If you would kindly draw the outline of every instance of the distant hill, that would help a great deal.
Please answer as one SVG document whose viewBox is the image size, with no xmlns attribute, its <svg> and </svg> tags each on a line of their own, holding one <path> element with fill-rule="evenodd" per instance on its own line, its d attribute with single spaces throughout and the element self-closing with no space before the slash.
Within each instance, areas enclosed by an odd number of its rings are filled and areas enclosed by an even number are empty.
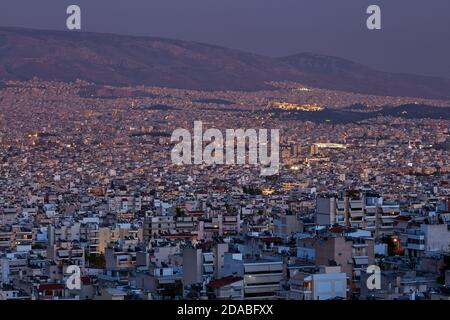
<svg viewBox="0 0 450 320">
<path fill-rule="evenodd" d="M 208 90 L 256 90 L 270 88 L 265 82 L 272 81 L 296 81 L 308 86 L 360 93 L 397 96 L 413 96 L 425 98 L 450 99 L 450 79 L 381 72 L 353 62 L 339 58 L 307 53 L 281 58 L 275 58 L 199 43 L 167 39 L 81 32 L 53 31 L 0 27 L 0 80 L 27 80 L 36 77 L 46 80 L 71 81 L 81 79 L 100 84 L 107 84 L 119 86 L 139 84 L 177 88 Z"/>
<path fill-rule="evenodd" d="M 437 107 L 429 105 L 419 104 L 404 104 L 406 105 L 393 106 L 386 106 L 377 111 L 363 112 L 354 111 L 347 108 L 339 109 L 326 108 L 321 111 L 315 112 L 293 111 L 279 110 L 274 109 L 270 111 L 281 119 L 291 120 L 294 119 L 305 121 L 310 121 L 320 123 L 324 122 L 343 123 L 351 123 L 370 119 L 378 117 L 388 117 L 386 116 L 408 119 L 423 119 L 427 118 L 432 119 L 439 119 L 450 120 L 450 108 Z"/>
<path fill-rule="evenodd" d="M 340 58 L 309 53 L 295 55 L 286 57 L 279 59 L 295 68 L 303 71 L 304 75 L 304 82 L 311 86 L 352 92 L 367 93 L 394 96 L 404 96 L 448 99 L 450 93 L 448 92 L 450 80 L 436 77 L 429 77 L 407 74 L 389 73 L 375 70 L 369 67 L 347 60 Z"/>
</svg>

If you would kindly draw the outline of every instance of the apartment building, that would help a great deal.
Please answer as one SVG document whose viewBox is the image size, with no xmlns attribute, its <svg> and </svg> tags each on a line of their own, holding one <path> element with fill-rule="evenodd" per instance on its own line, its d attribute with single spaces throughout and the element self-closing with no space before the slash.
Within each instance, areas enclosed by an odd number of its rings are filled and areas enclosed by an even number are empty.
<svg viewBox="0 0 450 320">
<path fill-rule="evenodd" d="M 226 277 L 210 281 L 208 285 L 209 296 L 215 299 L 238 300 L 242 300 L 244 297 L 244 286 L 243 279 L 240 277 L 229 276 Z"/>
<path fill-rule="evenodd" d="M 289 281 L 290 288 L 289 295 L 289 299 L 300 300 L 319 300 L 342 299 L 346 299 L 348 294 L 347 283 L 347 276 L 345 272 L 341 272 L 341 267 L 337 266 L 332 267 L 330 266 L 321 266 L 314 273 L 304 272 L 297 272 Z"/>
<path fill-rule="evenodd" d="M 14 226 L 13 229 L 14 239 L 13 246 L 17 251 L 22 252 L 27 251 L 31 251 L 33 244 L 34 246 L 35 240 L 35 236 L 36 234 L 34 229 L 32 229 L 24 227 L 18 227 Z"/>
<path fill-rule="evenodd" d="M 0 207 L 0 225 L 10 225 L 14 224 L 19 214 L 19 208 L 14 206 L 2 206 L 4 207 Z"/>
<path fill-rule="evenodd" d="M 358 292 L 360 285 L 360 280 L 361 272 L 374 263 L 374 240 L 367 234 L 360 235 L 354 234 L 337 234 L 339 235 L 323 236 L 315 242 L 315 265 L 334 266 L 340 266 L 342 271 L 347 274 L 347 279 L 349 279 L 349 286 L 352 292 Z"/>
<path fill-rule="evenodd" d="M 144 225 L 144 240 L 148 242 L 155 237 L 157 238 L 162 236 L 172 234 L 175 229 L 175 216 L 149 216 L 145 218 Z"/>
<path fill-rule="evenodd" d="M 392 235 L 395 227 L 395 220 L 400 214 L 400 207 L 398 203 L 385 201 L 382 197 L 375 193 L 370 192 L 352 191 L 347 191 L 346 193 L 342 193 L 338 196 L 334 196 L 318 197 L 316 201 L 316 223 L 320 225 L 339 225 L 368 230 L 372 232 L 375 237 L 378 238 L 384 235 Z"/>
<path fill-rule="evenodd" d="M 192 248 L 188 247 L 183 249 L 183 285 L 186 286 L 194 284 L 202 283 L 203 279 L 203 272 L 204 268 L 203 263 L 204 263 L 203 258 L 202 249 L 198 248 Z M 212 258 L 211 261 L 207 260 L 206 262 L 212 264 Z"/>
<path fill-rule="evenodd" d="M 85 252 L 83 248 L 68 242 L 64 243 L 60 243 L 60 245 L 55 245 L 47 247 L 47 258 L 54 262 L 58 266 L 63 267 L 71 265 L 77 265 L 84 268 L 85 264 Z"/>
<path fill-rule="evenodd" d="M 109 247 L 105 249 L 105 254 L 106 270 L 131 270 L 135 266 L 136 262 L 136 252 L 130 250 L 126 251 L 121 250 L 121 248 L 113 247 Z"/>
<path fill-rule="evenodd" d="M 279 291 L 281 290 L 281 282 L 283 278 L 283 262 L 279 260 L 259 258 L 251 259 L 244 259 L 243 254 L 230 252 L 225 254 L 225 261 L 224 276 L 242 277 L 244 286 L 244 299 L 254 300 L 257 299 L 274 299 Z"/>
<path fill-rule="evenodd" d="M 14 239 L 14 234 L 10 228 L 1 228 L 0 231 L 0 251 L 8 249 L 13 247 Z"/>
<path fill-rule="evenodd" d="M 290 236 L 295 233 L 302 232 L 303 230 L 303 223 L 299 216 L 295 214 L 288 214 L 284 213 L 275 217 L 273 221 L 274 229 L 274 235 L 279 237 L 283 237 Z"/>
<path fill-rule="evenodd" d="M 407 230 L 406 235 L 407 237 L 406 254 L 411 257 L 422 257 L 425 253 L 450 252 L 450 228 L 448 224 L 444 223 L 434 223 L 432 224 L 422 223 L 419 229 L 413 229 Z"/>
<path fill-rule="evenodd" d="M 143 228 L 135 227 L 128 223 L 121 223 L 123 224 L 118 224 L 114 226 L 108 227 L 99 227 L 98 232 L 98 253 L 104 254 L 105 250 L 109 244 L 128 238 L 129 239 L 136 239 L 139 241 L 143 241 Z"/>
</svg>

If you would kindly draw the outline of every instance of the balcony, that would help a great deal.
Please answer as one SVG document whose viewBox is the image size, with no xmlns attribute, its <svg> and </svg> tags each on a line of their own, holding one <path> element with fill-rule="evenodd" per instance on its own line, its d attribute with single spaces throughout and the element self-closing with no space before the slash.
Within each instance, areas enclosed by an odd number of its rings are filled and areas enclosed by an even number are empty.
<svg viewBox="0 0 450 320">
<path fill-rule="evenodd" d="M 415 250 L 424 251 L 425 249 L 425 244 L 408 243 L 407 245 L 407 249 L 411 250 Z"/>
<path fill-rule="evenodd" d="M 369 263 L 369 259 L 368 256 L 354 256 L 353 258 L 355 266 L 366 265 L 370 264 Z"/>
<path fill-rule="evenodd" d="M 363 248 L 368 247 L 368 244 L 366 243 L 354 243 L 353 242 L 352 247 L 357 248 Z"/>
<path fill-rule="evenodd" d="M 364 212 L 361 210 L 351 210 L 350 212 L 350 216 L 353 218 L 362 218 L 364 216 Z"/>
<path fill-rule="evenodd" d="M 413 233 L 415 234 L 409 234 L 407 235 L 409 240 L 423 241 L 425 240 L 425 236 L 423 234 L 417 233 Z"/>
</svg>

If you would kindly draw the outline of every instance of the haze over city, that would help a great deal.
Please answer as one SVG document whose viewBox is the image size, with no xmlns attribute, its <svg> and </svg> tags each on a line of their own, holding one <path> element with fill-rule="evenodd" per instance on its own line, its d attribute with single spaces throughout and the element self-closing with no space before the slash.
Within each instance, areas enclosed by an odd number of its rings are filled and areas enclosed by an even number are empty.
<svg viewBox="0 0 450 320">
<path fill-rule="evenodd" d="M 205 318 L 235 315 L 280 316 L 310 307 L 321 317 L 325 309 L 337 314 L 340 300 L 353 300 L 342 315 L 359 315 L 353 307 L 361 300 L 380 309 L 377 301 L 411 301 L 402 313 L 417 301 L 450 301 L 450 90 L 448 1 L 377 1 L 377 7 L 367 0 L 333 1 L 329 0 L 129 1 L 24 1 L 2 1 L 0 9 L 0 315 L 4 315 L 2 302 L 39 300 L 78 301 L 141 301 L 145 315 L 158 309 L 171 316 Z M 139 309 L 120 304 L 125 318 Z M 330 302 L 323 306 L 303 302 L 317 300 Z"/>
<path fill-rule="evenodd" d="M 450 10 L 450 2 L 446 0 L 433 0 L 432 4 L 422 0 L 347 0 L 343 1 L 327 0 L 234 0 L 222 1 L 196 0 L 191 1 L 181 0 L 95 0 L 62 1 L 46 0 L 35 1 L 23 0 L 3 0 L 0 4 L 0 25 L 59 30 L 65 30 L 65 10 L 69 4 L 78 4 L 82 9 L 84 31 L 106 32 L 123 34 L 156 36 L 208 43 L 273 56 L 284 56 L 305 52 L 311 52 L 347 58 L 386 71 L 450 77 L 450 21 L 448 17 Z M 365 27 L 367 7 L 372 4 L 378 4 L 382 10 L 382 31 L 371 32 Z"/>
</svg>

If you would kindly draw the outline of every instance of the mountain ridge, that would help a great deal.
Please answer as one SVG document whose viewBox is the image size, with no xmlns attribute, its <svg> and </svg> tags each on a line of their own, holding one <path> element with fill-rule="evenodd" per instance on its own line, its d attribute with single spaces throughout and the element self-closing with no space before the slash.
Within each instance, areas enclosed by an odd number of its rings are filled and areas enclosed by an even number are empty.
<svg viewBox="0 0 450 320">
<path fill-rule="evenodd" d="M 311 53 L 303 53 L 277 58 L 201 43 L 182 40 L 103 33 L 43 30 L 9 27 L 0 27 L 0 81 L 13 80 L 27 80 L 37 77 L 44 80 L 69 81 L 80 79 L 100 84 L 121 86 L 128 85 L 146 85 L 199 90 L 257 90 L 273 88 L 266 82 L 275 81 L 292 81 L 313 87 L 367 94 L 416 97 L 436 99 L 450 99 L 450 79 L 435 77 L 383 72 L 346 59 Z"/>
</svg>

